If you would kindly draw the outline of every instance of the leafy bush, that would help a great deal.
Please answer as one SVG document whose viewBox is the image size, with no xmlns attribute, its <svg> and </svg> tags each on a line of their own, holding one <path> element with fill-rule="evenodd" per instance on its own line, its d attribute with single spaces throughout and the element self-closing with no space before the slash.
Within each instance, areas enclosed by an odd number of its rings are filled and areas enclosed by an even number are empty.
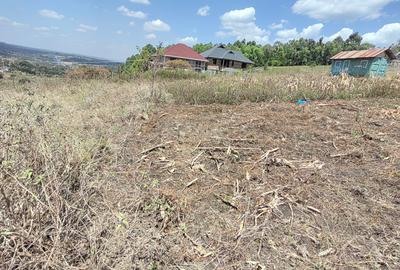
<svg viewBox="0 0 400 270">
<path fill-rule="evenodd" d="M 176 69 L 192 69 L 191 65 L 187 62 L 188 61 L 177 59 L 179 60 L 176 60 L 168 61 L 165 66 L 167 67 L 165 68 Z"/>
<path fill-rule="evenodd" d="M 206 77 L 206 75 L 201 73 L 196 72 L 192 70 L 174 69 L 162 69 L 157 71 L 157 77 L 161 79 L 175 79 L 173 80 L 180 79 L 201 79 Z"/>
<path fill-rule="evenodd" d="M 106 79 L 110 77 L 112 72 L 108 69 L 103 67 L 96 67 L 82 66 L 75 68 L 71 69 L 66 72 L 65 77 L 69 79 Z"/>
<path fill-rule="evenodd" d="M 157 51 L 155 47 L 150 44 L 146 45 L 142 49 L 138 48 L 136 49 L 140 52 L 134 55 L 133 55 L 127 59 L 125 64 L 123 64 L 120 68 L 120 74 L 121 74 L 125 77 L 135 76 L 139 74 L 147 71 L 150 69 L 152 57 Z"/>
</svg>

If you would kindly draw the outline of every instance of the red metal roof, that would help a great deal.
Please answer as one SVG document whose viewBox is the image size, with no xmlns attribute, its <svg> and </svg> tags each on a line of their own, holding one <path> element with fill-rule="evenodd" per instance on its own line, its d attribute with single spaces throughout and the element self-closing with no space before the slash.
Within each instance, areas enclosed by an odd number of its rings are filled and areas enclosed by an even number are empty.
<svg viewBox="0 0 400 270">
<path fill-rule="evenodd" d="M 179 44 L 173 45 L 165 49 L 164 54 L 164 56 L 173 57 L 183 59 L 193 60 L 205 62 L 209 61 L 204 57 L 186 45 L 181 43 Z"/>
<path fill-rule="evenodd" d="M 337 54 L 331 58 L 331 60 L 348 59 L 353 59 L 364 58 L 362 59 L 369 58 L 374 58 L 378 56 L 383 53 L 386 53 L 391 60 L 395 59 L 395 55 L 393 53 L 390 49 L 383 48 L 383 49 L 378 48 L 375 48 L 367 50 L 351 51 L 343 51 Z"/>
</svg>

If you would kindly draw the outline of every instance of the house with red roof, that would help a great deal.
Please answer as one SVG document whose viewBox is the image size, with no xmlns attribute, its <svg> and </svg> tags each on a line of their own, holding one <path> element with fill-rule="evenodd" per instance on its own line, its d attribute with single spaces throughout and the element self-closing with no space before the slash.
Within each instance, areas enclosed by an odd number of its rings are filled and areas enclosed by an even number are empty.
<svg viewBox="0 0 400 270">
<path fill-rule="evenodd" d="M 191 48 L 184 44 L 178 44 L 167 47 L 164 51 L 163 55 L 161 58 L 161 62 L 164 67 L 166 63 L 170 61 L 177 60 L 183 60 L 187 62 L 191 65 L 192 69 L 196 71 L 202 71 L 206 70 L 206 68 L 208 61 L 205 57 L 195 51 Z"/>
</svg>

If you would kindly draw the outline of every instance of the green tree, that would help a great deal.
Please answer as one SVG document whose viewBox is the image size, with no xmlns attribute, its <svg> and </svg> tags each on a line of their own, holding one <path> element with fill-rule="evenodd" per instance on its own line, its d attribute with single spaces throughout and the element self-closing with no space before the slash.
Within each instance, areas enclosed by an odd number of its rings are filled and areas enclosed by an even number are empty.
<svg viewBox="0 0 400 270">
<path fill-rule="evenodd" d="M 148 44 L 142 48 L 137 47 L 138 53 L 128 58 L 127 59 L 125 63 L 121 66 L 120 71 L 122 74 L 131 76 L 139 73 L 142 72 L 149 70 L 152 56 L 156 53 L 157 49 L 152 45 Z"/>
<path fill-rule="evenodd" d="M 193 50 L 194 50 L 199 53 L 202 53 L 214 47 L 215 46 L 211 43 L 198 43 L 193 46 Z"/>
</svg>

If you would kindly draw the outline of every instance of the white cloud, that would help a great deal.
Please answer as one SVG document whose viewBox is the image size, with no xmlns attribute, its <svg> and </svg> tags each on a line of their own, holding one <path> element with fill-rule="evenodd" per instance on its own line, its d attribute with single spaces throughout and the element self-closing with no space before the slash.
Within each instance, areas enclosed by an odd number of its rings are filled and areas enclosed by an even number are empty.
<svg viewBox="0 0 400 270">
<path fill-rule="evenodd" d="M 145 19 L 147 16 L 144 12 L 140 11 L 136 11 L 130 10 L 124 6 L 121 6 L 117 8 L 117 12 L 118 11 L 123 15 L 129 17 L 131 17 L 139 19 Z"/>
<path fill-rule="evenodd" d="M 150 5 L 150 1 L 148 0 L 130 0 L 130 2 L 139 4 Z"/>
<path fill-rule="evenodd" d="M 130 23 L 129 21 L 129 26 L 135 26 L 137 24 L 133 21 L 131 21 Z"/>
<path fill-rule="evenodd" d="M 332 41 L 337 38 L 340 37 L 344 40 L 346 40 L 350 35 L 354 33 L 354 31 L 352 29 L 348 28 L 342 28 L 341 30 L 334 34 L 328 37 L 326 37 L 325 36 L 324 41 Z"/>
<path fill-rule="evenodd" d="M 299 34 L 296 28 L 292 28 L 294 29 L 287 29 L 281 30 L 276 33 L 277 39 L 276 39 L 277 41 L 286 42 L 290 40 L 297 39 L 299 35 Z"/>
<path fill-rule="evenodd" d="M 276 30 L 279 29 L 283 29 L 281 28 L 285 27 L 283 26 L 289 22 L 286 20 L 282 20 L 278 23 L 272 23 L 270 27 L 270 29 Z"/>
<path fill-rule="evenodd" d="M 84 25 L 86 24 L 80 24 L 78 28 L 77 27 L 76 31 L 85 33 L 91 31 L 97 31 L 98 27 L 96 26 Z"/>
<path fill-rule="evenodd" d="M 60 20 L 64 18 L 64 15 L 60 14 L 57 12 L 53 10 L 43 9 L 44 10 L 40 10 L 39 13 L 41 16 L 53 19 L 57 19 Z"/>
<path fill-rule="evenodd" d="M 290 29 L 286 29 L 278 31 L 276 35 L 277 37 L 277 41 L 285 42 L 296 39 L 303 38 L 312 39 L 316 39 L 321 37 L 321 31 L 324 26 L 321 22 L 317 24 L 311 25 L 305 28 L 300 32 L 297 31 L 297 28 Z"/>
<path fill-rule="evenodd" d="M 189 37 L 182 38 L 178 41 L 181 43 L 183 43 L 187 45 L 192 46 L 198 42 L 198 38 L 197 37 L 187 36 Z"/>
<path fill-rule="evenodd" d="M 371 43 L 378 46 L 389 46 L 398 41 L 400 37 L 400 23 L 390 23 L 392 24 L 387 24 L 385 25 L 376 32 L 373 32 L 367 33 L 362 36 L 363 38 L 363 42 Z"/>
<path fill-rule="evenodd" d="M 311 25 L 306 28 L 304 28 L 300 34 L 300 37 L 305 38 L 320 38 L 321 36 L 321 31 L 324 26 L 322 23 L 318 23 L 318 24 Z"/>
<path fill-rule="evenodd" d="M 269 38 L 269 33 L 265 30 L 257 26 L 255 22 L 257 17 L 255 17 L 256 11 L 254 7 L 250 7 L 245 9 L 237 10 L 233 10 L 228 12 L 224 14 L 220 17 L 222 31 L 219 31 L 215 34 L 219 37 L 227 37 L 232 36 L 238 39 L 245 39 L 251 41 L 255 41 L 263 44 L 268 42 Z"/>
<path fill-rule="evenodd" d="M 353 1 L 343 0 L 297 0 L 292 9 L 295 13 L 309 16 L 309 17 L 320 20 L 346 19 L 350 20 L 361 19 L 375 19 L 381 16 L 383 8 L 390 3 L 397 0 L 351 0 Z"/>
<path fill-rule="evenodd" d="M 168 24 L 164 22 L 159 19 L 156 20 L 145 22 L 144 26 L 144 30 L 148 32 L 166 32 L 170 31 L 171 28 L 170 27 Z"/>
<path fill-rule="evenodd" d="M 0 16 L 0 24 L 8 25 L 16 27 L 20 26 L 24 26 L 24 24 L 16 22 L 17 21 L 13 21 L 8 18 Z"/>
<path fill-rule="evenodd" d="M 116 33 L 118 35 L 122 35 L 124 32 L 121 30 L 117 30 Z"/>
<path fill-rule="evenodd" d="M 210 11 L 210 7 L 209 6 L 205 6 L 200 8 L 199 8 L 197 12 L 197 15 L 201 16 L 205 17 L 203 16 L 208 16 Z"/>
<path fill-rule="evenodd" d="M 157 36 L 153 33 L 149 33 L 151 34 L 148 34 L 144 37 L 149 40 L 153 40 L 157 38 Z"/>
</svg>

